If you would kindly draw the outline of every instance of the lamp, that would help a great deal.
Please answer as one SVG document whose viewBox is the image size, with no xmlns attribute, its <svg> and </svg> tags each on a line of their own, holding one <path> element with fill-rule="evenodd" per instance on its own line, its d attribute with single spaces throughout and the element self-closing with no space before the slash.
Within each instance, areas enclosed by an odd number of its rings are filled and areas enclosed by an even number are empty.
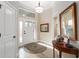
<svg viewBox="0 0 79 59">
<path fill-rule="evenodd" d="M 40 5 L 40 1 L 38 4 L 38 7 L 35 8 L 35 11 L 38 13 L 42 13 L 43 11 L 43 9 Z"/>
</svg>

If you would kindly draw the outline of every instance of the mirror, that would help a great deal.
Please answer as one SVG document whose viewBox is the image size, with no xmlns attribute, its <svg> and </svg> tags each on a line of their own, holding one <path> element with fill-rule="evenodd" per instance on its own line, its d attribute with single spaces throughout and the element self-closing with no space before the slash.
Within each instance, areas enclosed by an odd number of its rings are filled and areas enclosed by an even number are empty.
<svg viewBox="0 0 79 59">
<path fill-rule="evenodd" d="M 72 4 L 62 12 L 60 14 L 60 35 L 64 35 L 72 39 L 73 40 L 77 40 L 77 21 L 76 17 L 77 19 L 76 14 L 76 3 L 74 3 Z"/>
</svg>

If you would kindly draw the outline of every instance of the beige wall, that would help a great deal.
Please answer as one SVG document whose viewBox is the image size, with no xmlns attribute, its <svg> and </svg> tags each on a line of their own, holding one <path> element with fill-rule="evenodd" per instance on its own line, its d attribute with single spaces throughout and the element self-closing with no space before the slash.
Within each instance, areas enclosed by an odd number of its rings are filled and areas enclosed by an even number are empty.
<svg viewBox="0 0 79 59">
<path fill-rule="evenodd" d="M 52 5 L 52 9 L 50 8 L 42 13 L 41 15 L 40 13 L 40 24 L 47 23 L 49 23 L 49 32 L 40 32 L 40 41 L 45 42 L 47 44 L 51 45 L 52 47 L 52 41 L 54 38 L 54 17 L 57 17 L 58 23 L 60 26 L 59 19 L 59 14 L 66 8 L 71 4 L 74 2 L 69 1 L 71 2 L 64 1 L 66 2 L 55 2 L 53 6 Z M 75 2 L 77 3 L 77 26 L 78 24 L 77 28 L 78 32 L 77 33 L 79 36 L 79 16 L 78 18 L 79 12 L 79 2 Z M 72 57 L 72 58 L 76 56 L 74 55 L 63 53 L 63 57 Z M 60 34 L 60 27 L 58 27 L 58 31 Z M 76 43 L 75 42 L 75 47 L 77 44 L 77 48 L 79 43 L 78 44 Z M 78 35 L 78 39 L 79 41 L 79 37 Z"/>
<path fill-rule="evenodd" d="M 53 17 L 57 16 L 58 18 L 58 22 L 59 20 L 59 14 L 70 5 L 75 1 L 63 1 L 61 2 L 55 2 L 53 9 Z M 79 16 L 78 18 L 79 12 L 79 1 L 76 1 L 77 11 L 77 36 L 78 34 L 79 35 L 79 33 L 79 29 L 78 31 L 79 27 L 78 24 L 79 26 Z M 79 36 L 78 39 L 79 41 Z M 60 23 L 59 24 L 60 26 Z M 59 28 L 60 30 L 60 27 Z M 60 32 L 60 31 L 59 30 L 59 32 Z"/>
<path fill-rule="evenodd" d="M 52 17 L 52 8 L 50 8 L 44 11 L 44 12 L 40 14 L 40 24 L 49 23 L 49 32 L 40 32 L 40 41 L 41 41 L 48 44 L 53 45 L 51 44 L 52 42 L 53 34 L 52 29 L 53 31 L 52 27 L 53 29 L 52 22 L 53 24 Z"/>
<path fill-rule="evenodd" d="M 35 20 L 37 20 L 37 39 L 39 42 L 40 38 L 40 17 L 38 13 L 36 13 L 35 16 Z"/>
<path fill-rule="evenodd" d="M 57 18 L 58 22 L 59 26 L 60 25 L 59 21 L 59 14 L 70 5 L 75 1 L 63 1 L 61 2 L 55 2 L 53 6 L 51 7 L 53 8 L 50 8 L 45 11 L 41 14 L 40 15 L 40 24 L 47 23 L 49 23 L 49 32 L 40 32 L 40 41 L 44 42 L 48 44 L 52 45 L 52 41 L 54 38 L 54 17 L 57 17 L 58 19 Z M 77 8 L 77 25 L 78 25 L 79 25 L 79 17 L 78 18 L 79 12 L 79 2 L 77 1 L 76 0 Z M 77 26 L 77 31 L 78 29 L 77 33 L 79 36 L 79 29 L 78 31 L 79 27 Z M 58 27 L 58 31 L 60 34 L 60 27 Z M 79 41 L 79 37 L 78 35 L 78 39 Z"/>
</svg>

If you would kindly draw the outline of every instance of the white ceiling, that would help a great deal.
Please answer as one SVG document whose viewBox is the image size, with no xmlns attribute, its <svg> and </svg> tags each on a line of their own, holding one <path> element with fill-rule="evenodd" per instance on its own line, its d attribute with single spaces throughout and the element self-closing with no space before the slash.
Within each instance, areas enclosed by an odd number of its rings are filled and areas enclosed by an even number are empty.
<svg viewBox="0 0 79 59">
<path fill-rule="evenodd" d="M 35 9 L 38 5 L 38 3 L 39 1 L 9 1 L 9 3 L 10 3 L 16 8 L 19 10 L 19 15 L 23 15 L 24 14 L 29 16 L 31 14 L 32 17 L 34 17 Z M 40 1 L 40 5 L 40 6 L 44 8 L 45 11 L 47 9 L 54 6 L 55 1 Z"/>
<path fill-rule="evenodd" d="M 35 9 L 38 5 L 38 3 L 39 1 L 19 1 L 20 3 L 31 9 L 31 11 L 35 11 Z M 44 8 L 44 10 L 49 9 L 47 8 L 53 7 L 55 1 L 40 1 L 40 5 L 40 6 Z"/>
</svg>

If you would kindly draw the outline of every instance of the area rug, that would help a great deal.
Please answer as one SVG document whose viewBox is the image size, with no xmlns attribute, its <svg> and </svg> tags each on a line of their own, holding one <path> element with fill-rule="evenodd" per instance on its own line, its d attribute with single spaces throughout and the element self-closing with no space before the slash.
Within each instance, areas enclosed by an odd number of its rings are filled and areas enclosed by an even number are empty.
<svg viewBox="0 0 79 59">
<path fill-rule="evenodd" d="M 32 43 L 30 43 L 23 46 L 30 51 L 32 53 L 37 54 L 35 53 L 40 53 L 44 52 L 47 48 L 44 46 L 37 44 L 39 43 L 34 42 Z"/>
</svg>

